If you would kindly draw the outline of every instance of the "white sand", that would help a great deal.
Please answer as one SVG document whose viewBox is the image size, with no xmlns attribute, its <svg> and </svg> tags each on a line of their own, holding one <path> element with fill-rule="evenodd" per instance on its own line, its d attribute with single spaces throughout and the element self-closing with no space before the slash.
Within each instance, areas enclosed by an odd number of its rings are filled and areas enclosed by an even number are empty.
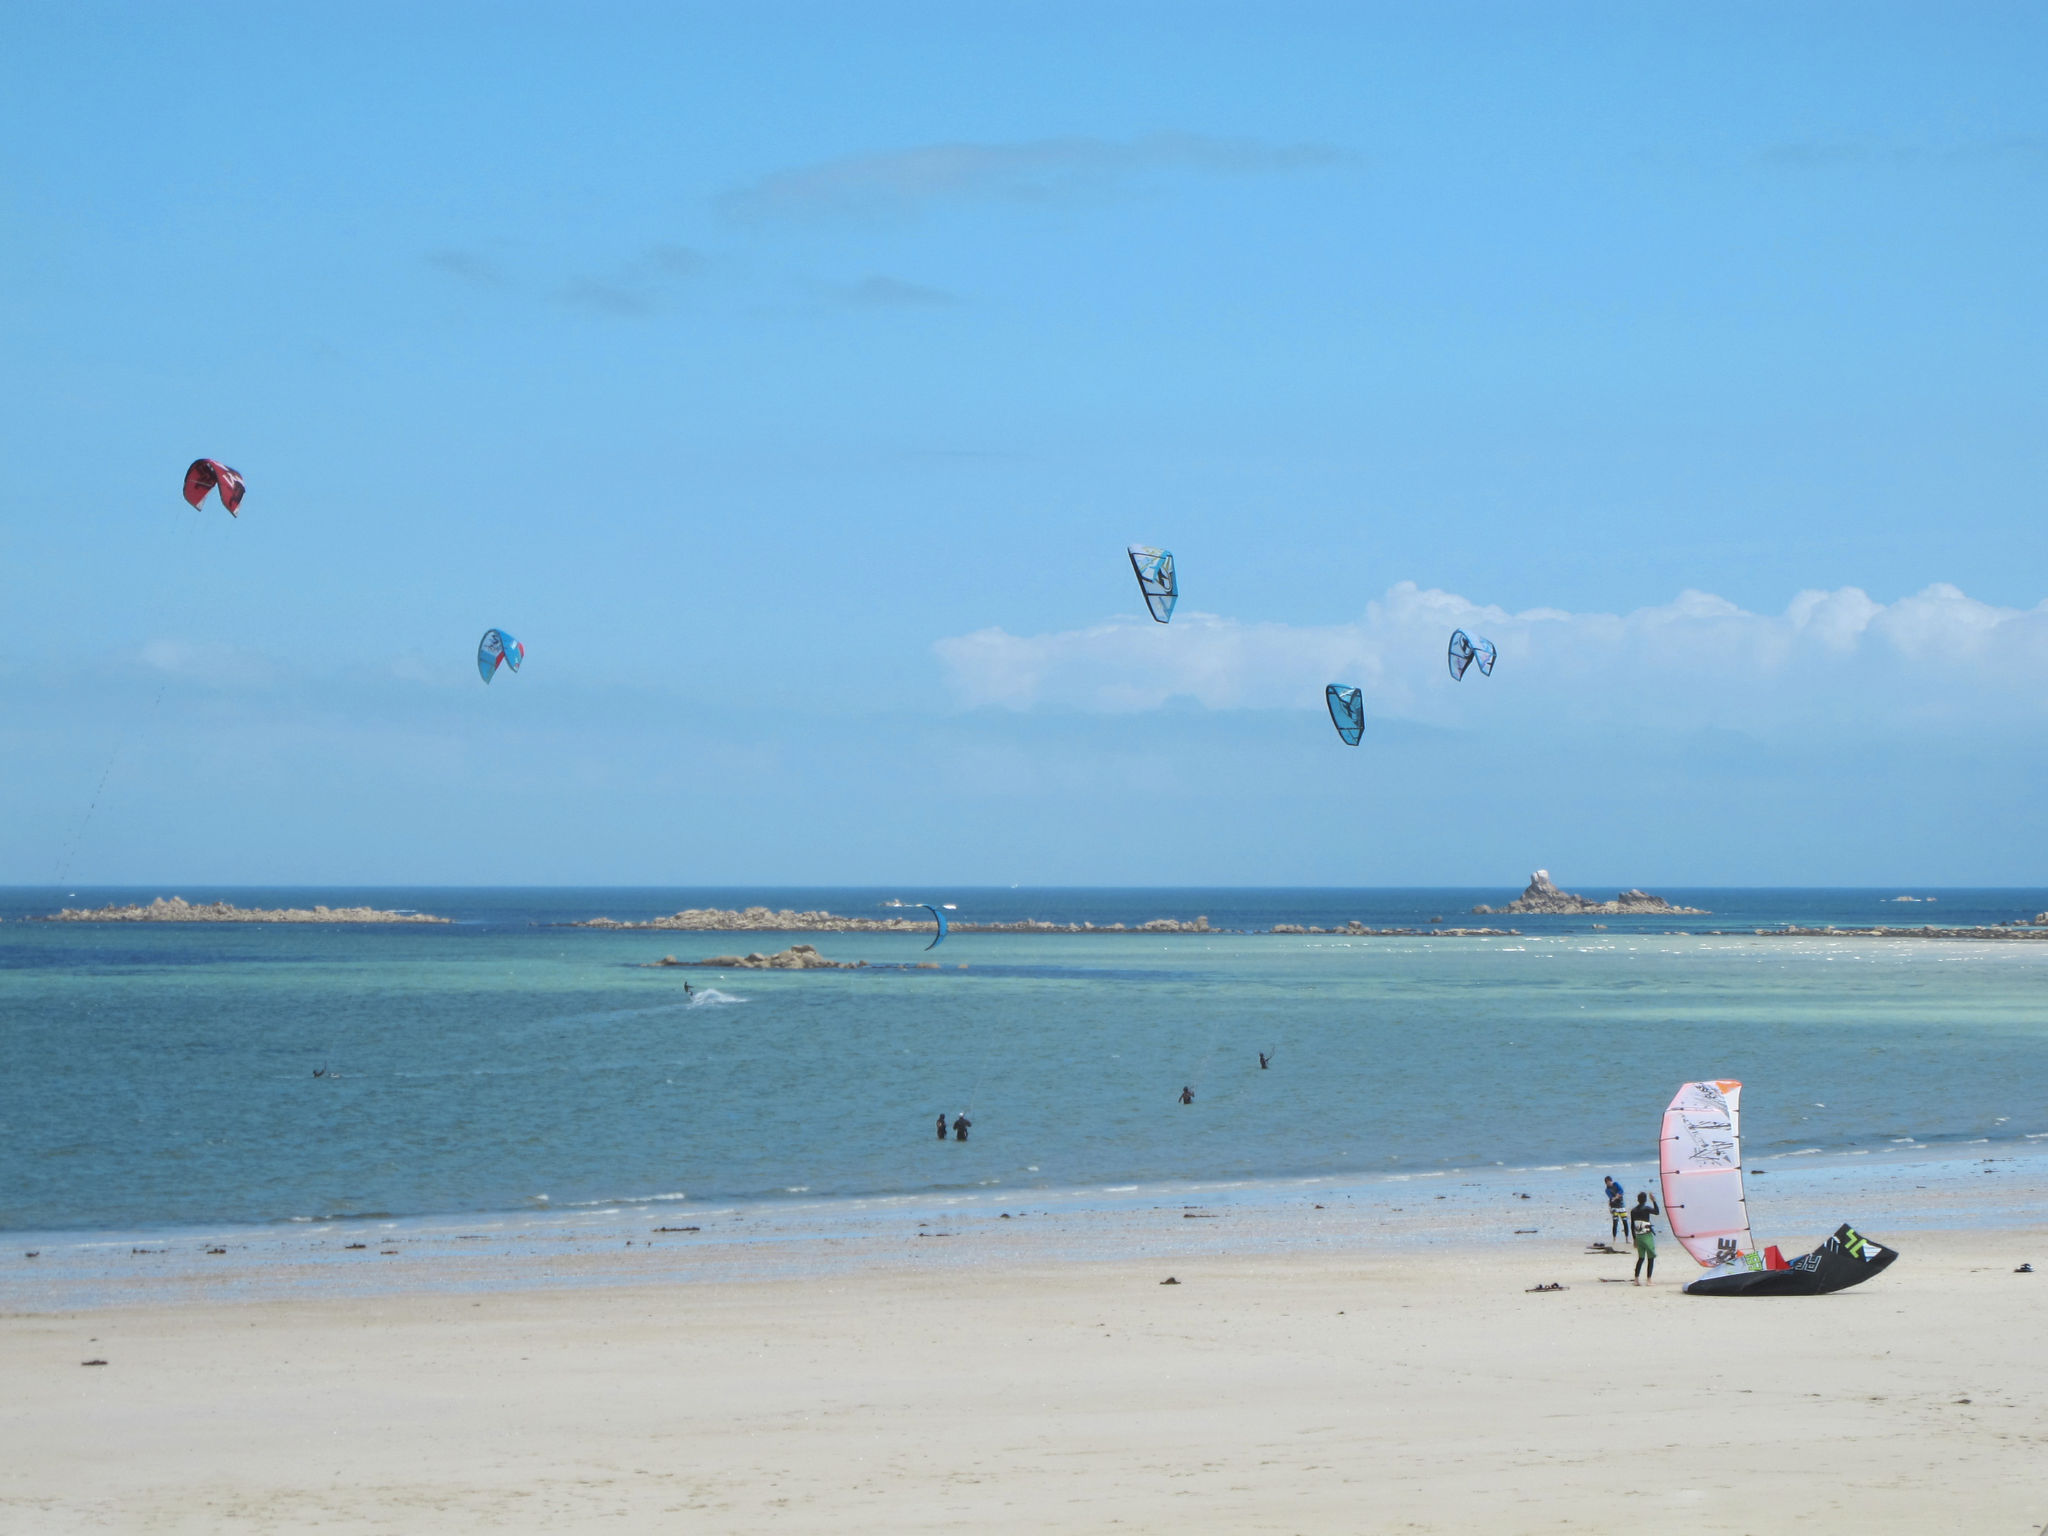
<svg viewBox="0 0 2048 1536">
<path fill-rule="evenodd" d="M 147 1306 L 0 1318 L 0 1528 L 9 1531 L 549 1531 L 1150 1530 L 1261 1532 L 2036 1532 L 2048 1517 L 2048 1276 L 2013 1274 L 2016 1263 L 2048 1260 L 2048 1232 L 1886 1233 L 1905 1256 L 1877 1281 L 1829 1299 L 1706 1300 L 1601 1281 L 1628 1268 L 1562 1241 L 1389 1258 L 1331 1254 L 916 1269 L 899 1265 L 797 1280 Z M 1667 1276 L 1698 1273 L 1666 1242 Z M 1524 1293 L 1555 1277 L 1565 1293 Z"/>
</svg>

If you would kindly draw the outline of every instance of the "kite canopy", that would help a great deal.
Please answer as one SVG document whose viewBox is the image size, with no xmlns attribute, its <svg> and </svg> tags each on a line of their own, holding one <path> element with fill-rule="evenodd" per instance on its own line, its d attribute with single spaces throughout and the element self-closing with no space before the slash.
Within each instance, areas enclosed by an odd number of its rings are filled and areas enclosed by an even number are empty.
<svg viewBox="0 0 2048 1536">
<path fill-rule="evenodd" d="M 1881 1272 L 1898 1257 L 1897 1252 L 1867 1239 L 1845 1222 L 1819 1248 L 1777 1267 L 1717 1272 L 1684 1285 L 1686 1295 L 1811 1295 L 1826 1294 L 1853 1286 Z"/>
<path fill-rule="evenodd" d="M 1365 716 L 1360 688 L 1332 683 L 1326 687 L 1326 701 L 1332 721 L 1340 737 L 1347 745 L 1357 746 L 1362 738 Z"/>
<path fill-rule="evenodd" d="M 478 669 L 483 681 L 488 685 L 500 665 L 507 665 L 514 673 L 519 669 L 524 653 L 522 645 L 510 634 L 494 628 L 486 631 L 480 642 L 477 655 Z"/>
<path fill-rule="evenodd" d="M 1742 1181 L 1739 1129 L 1740 1082 L 1717 1080 L 1683 1084 L 1664 1113 L 1660 1145 L 1660 1168 L 1664 1210 L 1674 1236 L 1699 1263 L 1710 1268 L 1753 1267 L 1760 1264 L 1751 1233 Z"/>
<path fill-rule="evenodd" d="M 1145 546 L 1128 546 L 1128 553 L 1142 593 L 1152 616 L 1159 624 L 1169 622 L 1178 597 L 1177 580 L 1172 552 Z"/>
<path fill-rule="evenodd" d="M 1448 666 L 1454 680 L 1461 680 L 1470 666 L 1476 661 L 1482 674 L 1490 676 L 1497 657 L 1496 647 L 1484 638 L 1474 640 L 1460 629 L 1453 632 L 1448 646 Z"/>
<path fill-rule="evenodd" d="M 912 903 L 893 898 L 881 904 L 887 908 L 917 908 L 931 912 L 936 922 L 936 933 L 927 950 L 937 947 L 948 936 L 948 924 L 945 913 L 956 909 L 956 904 L 949 903 L 941 905 L 925 903 Z"/>
<path fill-rule="evenodd" d="M 233 515 L 237 515 L 245 492 L 244 480 L 236 471 L 215 460 L 201 458 L 193 462 L 186 472 L 183 494 L 188 503 L 196 508 L 200 506 L 208 492 L 217 489 L 221 505 Z"/>
</svg>

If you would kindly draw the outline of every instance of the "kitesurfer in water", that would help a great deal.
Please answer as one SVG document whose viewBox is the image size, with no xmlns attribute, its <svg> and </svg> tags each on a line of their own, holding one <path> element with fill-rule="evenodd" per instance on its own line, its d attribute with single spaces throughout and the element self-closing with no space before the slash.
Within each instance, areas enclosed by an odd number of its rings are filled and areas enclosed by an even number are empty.
<svg viewBox="0 0 2048 1536">
<path fill-rule="evenodd" d="M 947 1138 L 948 1132 L 947 1117 L 941 1112 L 937 1117 L 936 1123 L 937 1139 L 943 1143 Z"/>
<path fill-rule="evenodd" d="M 694 993 L 691 985 L 686 979 L 684 983 L 684 989 L 687 997 L 693 997 Z"/>
<path fill-rule="evenodd" d="M 1260 1068 L 1264 1070 L 1268 1069 L 1271 1057 L 1269 1053 L 1263 1052 L 1258 1053 Z"/>
<path fill-rule="evenodd" d="M 1610 1241 L 1621 1235 L 1627 1220 L 1626 1209 L 1626 1197 L 1624 1189 L 1610 1174 L 1604 1177 L 1608 1208 L 1610 1212 Z"/>
<path fill-rule="evenodd" d="M 963 1112 L 954 1118 L 953 1125 L 954 1137 L 957 1142 L 965 1142 L 968 1138 L 969 1129 L 972 1122 Z"/>
<path fill-rule="evenodd" d="M 1183 1105 L 1192 1105 L 1195 1101 L 1191 1086 L 1184 1085 L 1179 1097 L 1178 1102 Z"/>
<path fill-rule="evenodd" d="M 1639 1191 L 1634 1206 L 1629 1213 L 1630 1225 L 1637 1257 L 1633 1282 L 1639 1285 L 1653 1282 L 1656 1251 L 1655 1233 L 1652 1217 L 1661 1214 L 1661 1206 L 1645 1191 Z"/>
</svg>

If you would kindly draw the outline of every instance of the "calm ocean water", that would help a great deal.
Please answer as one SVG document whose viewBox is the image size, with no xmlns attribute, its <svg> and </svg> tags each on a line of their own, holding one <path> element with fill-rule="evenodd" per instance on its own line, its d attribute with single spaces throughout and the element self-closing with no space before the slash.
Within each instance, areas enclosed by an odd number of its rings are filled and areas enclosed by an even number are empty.
<svg viewBox="0 0 2048 1536">
<path fill-rule="evenodd" d="M 1662 891 L 1715 915 L 1689 919 L 1520 920 L 1521 939 L 957 935 L 928 957 L 913 935 L 812 935 L 831 959 L 867 959 L 869 972 L 709 974 L 641 969 L 643 961 L 784 946 L 788 937 L 587 931 L 547 926 L 590 916 L 647 917 L 689 905 L 787 905 L 869 915 L 883 899 L 956 900 L 963 920 L 1125 921 L 1205 915 L 1219 928 L 1428 922 L 1515 891 L 1154 890 L 264 890 L 182 887 L 189 900 L 410 907 L 458 918 L 447 928 L 43 925 L 25 915 L 165 891 L 0 892 L 0 1228 L 46 1230 L 536 1209 L 625 1200 L 779 1200 L 983 1189 L 1075 1189 L 1161 1179 L 1259 1179 L 1649 1156 L 1661 1107 L 1681 1078 L 1740 1076 L 1752 1154 L 2033 1138 L 2048 1132 L 2048 944 L 1708 937 L 1699 930 L 1818 923 L 1998 922 L 2048 909 L 2048 891 L 1911 891 L 1934 905 L 1893 904 L 1897 891 Z M 932 1121 L 966 1109 L 971 1142 L 938 1146 Z"/>
</svg>

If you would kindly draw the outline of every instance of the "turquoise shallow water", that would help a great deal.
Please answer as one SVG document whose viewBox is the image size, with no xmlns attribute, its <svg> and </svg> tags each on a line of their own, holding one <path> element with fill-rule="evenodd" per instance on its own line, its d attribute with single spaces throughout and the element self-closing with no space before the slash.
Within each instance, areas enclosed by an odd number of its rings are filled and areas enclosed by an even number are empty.
<svg viewBox="0 0 2048 1536">
<path fill-rule="evenodd" d="M 920 971 L 922 940 L 900 935 L 813 935 L 826 954 L 878 967 L 864 972 L 706 974 L 640 969 L 645 960 L 784 946 L 788 936 L 621 933 L 537 926 L 568 915 L 644 916 L 708 893 L 382 894 L 383 901 L 468 913 L 450 928 L 51 926 L 19 921 L 37 898 L 21 897 L 0 932 L 0 1227 L 48 1231 L 573 1208 L 591 1202 L 696 1203 L 1073 1190 L 1167 1181 L 1278 1180 L 1647 1158 L 1662 1105 L 1681 1078 L 1740 1076 L 1752 1157 L 2037 1139 L 2048 1132 L 2048 945 L 1900 940 L 1815 940 L 1544 930 L 1515 939 L 1368 939 L 1279 936 L 955 936 Z M 1244 893 L 1236 910 L 1315 922 L 1455 905 L 1444 894 Z M 1148 893 L 1090 921 L 1192 914 L 1177 893 Z M 1805 920 L 1856 921 L 1870 893 L 1845 893 L 1832 908 L 1801 892 Z M 2002 918 L 2048 906 L 2038 893 L 1977 893 L 1977 906 Z M 966 1109 L 975 1123 L 967 1145 L 936 1143 L 932 1118 Z M 854 908 L 847 892 L 758 894 L 759 899 Z M 356 893 L 295 893 L 295 901 L 357 899 Z M 685 1000 L 684 977 L 718 998 Z"/>
</svg>

